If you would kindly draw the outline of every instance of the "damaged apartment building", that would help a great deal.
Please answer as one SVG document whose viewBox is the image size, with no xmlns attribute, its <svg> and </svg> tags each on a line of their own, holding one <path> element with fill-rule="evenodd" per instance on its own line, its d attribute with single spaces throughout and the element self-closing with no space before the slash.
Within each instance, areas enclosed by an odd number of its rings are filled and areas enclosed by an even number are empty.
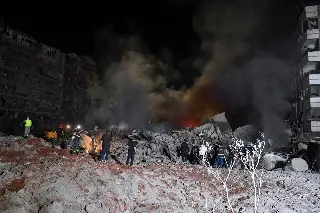
<svg viewBox="0 0 320 213">
<path fill-rule="evenodd" d="M 79 57 L 75 54 L 66 54 L 57 49 L 36 41 L 34 38 L 9 26 L 2 22 L 0 26 L 0 118 L 9 117 L 17 118 L 29 116 L 38 121 L 44 127 L 49 127 L 61 121 L 62 115 L 66 114 L 72 118 L 80 118 L 84 114 L 83 110 L 91 104 L 91 102 L 85 103 L 82 98 L 86 95 L 86 88 L 92 79 L 97 78 L 95 75 L 96 65 L 89 57 Z M 88 75 L 84 74 L 87 70 Z"/>
<path fill-rule="evenodd" d="M 301 14 L 299 21 L 299 27 L 295 35 L 297 40 L 294 52 L 295 52 L 294 64 L 293 69 L 295 73 L 293 104 L 293 112 L 291 118 L 291 124 L 293 132 L 297 142 L 301 142 L 308 143 L 308 156 L 312 156 L 312 158 L 318 158 L 319 165 L 320 167 L 320 152 L 319 148 L 320 140 L 320 47 L 319 43 L 320 33 L 320 27 L 319 22 L 320 18 L 320 6 L 310 5 L 312 6 L 305 6 Z M 309 162 L 313 162 L 317 159 L 309 159 Z"/>
<path fill-rule="evenodd" d="M 320 67 L 319 30 L 319 18 L 318 11 L 320 13 L 319 6 L 306 6 L 302 13 L 299 20 L 299 29 L 297 33 L 298 41 L 295 50 L 296 59 L 294 64 L 295 80 L 294 101 L 293 107 L 294 111 L 292 119 L 292 124 L 295 131 L 298 135 L 303 135 L 313 141 L 320 136 Z"/>
<path fill-rule="evenodd" d="M 0 99 L 1 97 L 0 106 L 1 114 L 13 114 L 21 116 L 30 116 L 39 120 L 51 120 L 58 119 L 61 109 L 63 85 L 63 80 L 65 61 L 65 54 L 59 50 L 38 42 L 32 37 L 16 30 L 9 26 L 2 23 L 0 29 L 1 40 L 0 49 Z"/>
<path fill-rule="evenodd" d="M 98 82 L 97 69 L 96 63 L 88 56 L 81 56 L 77 54 L 73 53 L 68 53 L 66 56 L 66 63 L 64 80 L 63 103 L 62 107 L 63 111 L 62 115 L 66 121 L 73 122 L 83 122 L 87 113 L 90 109 L 95 107 L 98 108 L 99 106 L 99 102 L 87 96 L 87 89 L 94 84 Z"/>
</svg>

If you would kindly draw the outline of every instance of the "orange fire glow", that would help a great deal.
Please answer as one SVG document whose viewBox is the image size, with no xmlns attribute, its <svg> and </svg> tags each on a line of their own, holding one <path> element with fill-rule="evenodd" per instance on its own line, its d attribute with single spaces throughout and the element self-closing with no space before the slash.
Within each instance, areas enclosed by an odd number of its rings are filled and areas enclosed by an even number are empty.
<svg viewBox="0 0 320 213">
<path fill-rule="evenodd" d="M 80 147 L 84 148 L 86 153 L 87 153 L 91 152 L 92 148 L 92 139 L 90 137 L 83 133 L 82 135 L 81 133 L 81 140 Z M 96 135 L 95 142 L 95 151 L 96 153 L 101 151 L 102 145 L 100 141 L 102 136 L 101 133 L 97 133 Z"/>
<path fill-rule="evenodd" d="M 186 93 L 183 99 L 180 112 L 178 116 L 177 121 L 179 127 L 188 127 L 193 128 L 200 125 L 208 120 L 210 117 L 222 112 L 222 107 L 218 105 L 218 101 L 214 99 L 213 94 L 209 92 L 213 90 L 211 89 L 213 88 L 202 86 L 193 89 Z"/>
<path fill-rule="evenodd" d="M 187 120 L 183 120 L 180 124 L 179 126 L 183 128 L 190 127 L 188 128 L 193 128 L 199 125 L 199 122 L 189 119 L 185 119 Z"/>
</svg>

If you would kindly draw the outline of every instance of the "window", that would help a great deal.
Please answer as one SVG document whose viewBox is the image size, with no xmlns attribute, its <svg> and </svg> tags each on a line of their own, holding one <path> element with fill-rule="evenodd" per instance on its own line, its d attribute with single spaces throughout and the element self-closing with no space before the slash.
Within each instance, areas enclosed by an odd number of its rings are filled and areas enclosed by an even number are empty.
<svg viewBox="0 0 320 213">
<path fill-rule="evenodd" d="M 52 49 L 50 50 L 49 48 L 48 53 L 48 55 L 51 57 L 55 57 L 56 55 L 56 51 Z"/>
</svg>

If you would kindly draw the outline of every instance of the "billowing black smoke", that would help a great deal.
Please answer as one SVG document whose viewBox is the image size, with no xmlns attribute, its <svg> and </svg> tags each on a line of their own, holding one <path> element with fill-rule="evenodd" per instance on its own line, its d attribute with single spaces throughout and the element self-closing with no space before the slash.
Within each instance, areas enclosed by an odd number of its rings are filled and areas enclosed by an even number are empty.
<svg viewBox="0 0 320 213">
<path fill-rule="evenodd" d="M 100 100 L 102 105 L 99 110 L 93 113 L 93 117 L 97 120 L 106 124 L 118 124 L 121 122 L 125 122 L 132 128 L 144 128 L 148 125 L 149 117 L 149 96 L 161 83 L 161 78 L 154 75 L 153 77 L 154 64 L 149 58 L 141 53 L 132 50 L 125 52 L 120 60 L 112 63 L 104 70 L 105 77 L 99 89 L 94 89 L 91 94 Z"/>
<path fill-rule="evenodd" d="M 216 102 L 224 106 L 222 110 L 226 111 L 226 116 L 230 124 L 233 129 L 249 124 L 253 124 L 262 131 L 264 131 L 267 137 L 272 138 L 277 145 L 283 144 L 288 141 L 284 134 L 284 130 L 287 126 L 285 119 L 291 107 L 289 102 L 292 88 L 292 75 L 290 66 L 278 57 L 279 49 L 273 47 L 271 23 L 273 22 L 273 1 L 265 0 L 258 1 L 250 0 L 239 0 L 235 1 L 219 1 L 206 3 L 200 9 L 195 18 L 194 24 L 196 31 L 202 36 L 202 49 L 206 56 L 205 60 L 202 59 L 202 66 L 203 74 L 193 89 L 200 92 L 192 94 L 196 97 L 207 88 L 211 88 L 211 93 L 212 97 L 207 98 L 213 100 L 212 106 Z M 290 56 L 291 54 L 290 44 L 286 46 L 286 54 Z"/>
<path fill-rule="evenodd" d="M 293 78 L 291 70 L 289 66 L 281 60 L 271 56 L 256 56 L 246 64 L 222 75 L 219 78 L 219 82 L 215 84 L 223 96 L 221 98 L 227 107 L 227 111 L 226 115 L 229 121 L 234 128 L 251 123 L 265 133 L 266 137 L 270 138 L 275 142 L 273 146 L 280 146 L 285 144 L 288 140 L 284 133 L 284 129 L 288 127 L 288 125 L 285 121 L 286 117 L 290 111 L 291 107 L 290 101 L 290 97 L 292 89 Z"/>
<path fill-rule="evenodd" d="M 176 70 L 165 66 L 149 54 L 146 47 L 133 39 L 120 39 L 116 36 L 105 36 L 108 48 L 102 45 L 104 52 L 100 61 L 101 69 L 105 75 L 102 87 L 93 90 L 90 94 L 103 102 L 100 110 L 94 112 L 94 118 L 104 122 L 114 124 L 122 121 L 126 122 L 133 128 L 146 127 L 151 115 L 158 111 L 165 119 L 181 112 L 185 108 L 192 109 L 190 113 L 196 112 L 199 120 L 221 110 L 225 111 L 228 120 L 234 128 L 248 124 L 253 124 L 274 140 L 279 145 L 286 141 L 283 132 L 286 125 L 284 119 L 290 109 L 289 99 L 291 90 L 292 78 L 289 66 L 266 47 L 265 42 L 272 31 L 270 27 L 274 16 L 272 12 L 269 0 L 245 0 L 225 1 L 208 1 L 201 5 L 194 19 L 194 28 L 202 41 L 201 45 L 202 54 L 194 63 L 202 75 L 196 80 L 191 88 L 183 91 L 177 91 L 166 88 L 169 76 L 182 76 L 183 70 L 180 70 L 180 75 L 176 75 Z M 116 52 L 116 57 L 112 56 Z"/>
</svg>

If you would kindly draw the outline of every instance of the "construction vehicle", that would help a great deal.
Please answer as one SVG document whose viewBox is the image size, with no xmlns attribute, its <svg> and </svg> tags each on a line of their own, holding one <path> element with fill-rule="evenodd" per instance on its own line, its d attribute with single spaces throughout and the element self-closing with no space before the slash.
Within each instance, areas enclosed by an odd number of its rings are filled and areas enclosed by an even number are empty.
<svg viewBox="0 0 320 213">
<path fill-rule="evenodd" d="M 48 130 L 49 131 L 44 131 L 44 138 L 47 140 L 56 140 L 57 138 L 57 132 L 56 131 L 52 131 Z"/>
</svg>

